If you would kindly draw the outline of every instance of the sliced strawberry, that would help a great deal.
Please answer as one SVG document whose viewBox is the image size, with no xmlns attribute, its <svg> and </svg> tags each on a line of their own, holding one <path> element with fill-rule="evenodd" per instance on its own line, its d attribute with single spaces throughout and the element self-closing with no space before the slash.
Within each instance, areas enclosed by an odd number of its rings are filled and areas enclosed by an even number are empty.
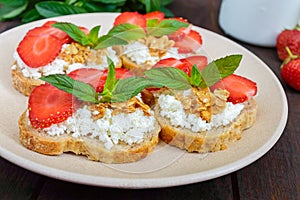
<svg viewBox="0 0 300 200">
<path fill-rule="evenodd" d="M 188 62 L 192 65 L 196 64 L 199 69 L 202 70 L 203 70 L 203 69 L 208 63 L 207 57 L 205 56 L 200 56 L 194 55 L 196 56 L 192 56 L 179 60 L 183 62 Z"/>
<path fill-rule="evenodd" d="M 187 27 L 183 27 L 179 29 L 175 32 L 169 35 L 168 36 L 170 40 L 178 41 L 183 39 L 191 30 L 192 28 L 192 24 L 188 24 L 190 25 Z M 168 18 L 170 19 L 177 20 L 182 22 L 189 23 L 188 20 L 180 17 L 176 18 Z"/>
<path fill-rule="evenodd" d="M 28 101 L 29 119 L 33 128 L 37 129 L 40 128 L 45 128 L 49 127 L 53 124 L 56 124 L 64 121 L 73 114 L 78 107 L 79 101 L 75 99 L 72 95 L 56 88 L 49 84 L 44 84 L 34 88 L 30 96 Z"/>
<path fill-rule="evenodd" d="M 188 53 L 192 53 L 196 51 L 201 47 L 202 43 L 202 38 L 200 34 L 196 31 L 192 30 L 188 33 L 190 34 L 185 35 L 181 40 L 175 41 L 174 47 L 176 47 L 178 48 L 178 52 L 183 54 Z"/>
<path fill-rule="evenodd" d="M 123 79 L 134 76 L 134 73 L 124 68 L 117 68 L 115 69 L 116 73 L 116 79 Z M 101 76 L 96 89 L 97 92 L 102 92 L 107 78 L 108 73 L 108 69 L 107 69 L 103 71 L 103 75 Z"/>
<path fill-rule="evenodd" d="M 175 58 L 165 58 L 167 59 L 163 59 L 157 62 L 152 68 L 170 67 L 175 67 L 182 64 L 183 63 L 179 60 Z"/>
<path fill-rule="evenodd" d="M 124 12 L 117 16 L 114 22 L 114 26 L 116 26 L 120 24 L 127 23 L 128 23 L 140 26 L 140 27 L 145 28 L 146 26 L 146 19 L 143 15 L 138 13 L 139 12 Z"/>
<path fill-rule="evenodd" d="M 239 103 L 246 101 L 251 97 L 256 95 L 257 91 L 257 87 L 256 83 L 244 77 L 237 75 L 233 74 L 221 80 L 212 86 L 211 89 L 212 91 L 219 88 L 220 89 L 225 89 L 230 92 L 230 97 L 229 95 L 228 101 L 234 103 L 234 104 Z"/>
<path fill-rule="evenodd" d="M 149 13 L 144 14 L 144 17 L 147 19 L 158 19 L 158 21 L 162 21 L 160 20 L 164 19 L 165 16 L 163 12 L 158 11 L 154 11 Z"/>
<path fill-rule="evenodd" d="M 69 37 L 67 33 L 66 33 L 61 30 L 51 26 L 52 25 L 43 26 L 34 28 L 30 30 L 27 32 L 26 36 L 32 36 L 47 35 L 51 35 L 57 38 L 62 41 L 63 44 L 72 42 L 71 41 L 71 38 Z"/>
<path fill-rule="evenodd" d="M 54 24 L 58 22 L 54 20 L 51 20 L 46 22 L 41 26 L 46 27 L 52 27 L 53 23 Z"/>
<path fill-rule="evenodd" d="M 61 50 L 62 46 L 62 42 L 55 37 L 50 35 L 40 35 L 38 36 L 25 36 L 21 42 L 19 44 L 17 48 L 17 51 L 20 57 L 23 61 L 24 63 L 30 67 L 35 68 L 47 65 L 51 62 L 57 57 Z"/>
<path fill-rule="evenodd" d="M 98 69 L 92 68 L 79 68 L 81 69 L 77 69 L 69 73 L 69 74 L 67 75 L 76 80 L 81 81 L 85 83 L 87 83 L 91 85 L 96 89 L 99 84 L 100 80 L 103 75 L 103 71 Z"/>
</svg>

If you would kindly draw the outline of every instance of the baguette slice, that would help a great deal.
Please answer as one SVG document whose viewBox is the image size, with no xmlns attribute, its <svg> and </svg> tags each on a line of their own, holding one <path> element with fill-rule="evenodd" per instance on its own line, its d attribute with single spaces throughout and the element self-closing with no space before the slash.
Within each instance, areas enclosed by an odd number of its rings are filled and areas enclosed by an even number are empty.
<svg viewBox="0 0 300 200">
<path fill-rule="evenodd" d="M 159 139 L 160 127 L 156 121 L 155 129 L 142 143 L 133 145 L 123 144 L 119 144 L 115 145 L 109 150 L 105 149 L 103 142 L 97 139 L 93 139 L 88 137 L 83 137 L 75 138 L 68 134 L 64 134 L 59 136 L 50 136 L 44 132 L 33 129 L 30 124 L 26 111 L 23 112 L 18 121 L 19 125 L 19 138 L 22 144 L 27 148 L 31 150 L 42 154 L 51 155 L 59 155 L 65 152 L 72 152 L 78 155 L 85 155 L 89 159 L 94 161 L 98 161 L 106 163 L 121 163 L 134 162 L 144 158 L 151 153 L 152 153 Z"/>
<path fill-rule="evenodd" d="M 45 82 L 39 79 L 35 79 L 23 76 L 21 69 L 19 67 L 15 67 L 15 68 L 11 70 L 11 74 L 13 85 L 14 88 L 21 93 L 26 96 L 29 96 L 34 87 L 35 87 L 44 83 Z M 13 65 L 17 65 L 16 61 Z"/>
<path fill-rule="evenodd" d="M 246 129 L 251 127 L 256 121 L 257 109 L 258 109 L 256 101 L 253 98 L 244 103 L 245 107 L 244 108 L 235 120 L 226 126 L 215 128 L 208 131 L 204 131 L 199 133 L 192 132 L 191 130 L 185 128 L 175 127 L 172 126 L 169 119 L 163 118 L 160 114 L 160 108 L 158 104 L 154 107 L 155 116 L 160 125 L 162 129 L 160 133 L 160 139 L 169 144 L 185 150 L 189 152 L 197 152 L 202 153 L 213 152 L 221 150 L 227 149 L 228 145 L 233 142 L 242 138 L 242 131 Z"/>
</svg>

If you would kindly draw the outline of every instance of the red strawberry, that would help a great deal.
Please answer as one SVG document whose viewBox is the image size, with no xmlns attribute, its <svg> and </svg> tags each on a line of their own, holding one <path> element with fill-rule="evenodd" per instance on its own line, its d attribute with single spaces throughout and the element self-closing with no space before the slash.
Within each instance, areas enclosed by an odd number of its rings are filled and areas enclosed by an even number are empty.
<svg viewBox="0 0 300 200">
<path fill-rule="evenodd" d="M 277 38 L 276 43 L 277 52 L 279 59 L 283 61 L 284 60 L 290 56 L 286 50 L 286 47 L 288 47 L 291 51 L 294 54 L 300 56 L 300 28 L 298 25 L 295 29 L 291 30 L 285 30 L 280 33 Z"/>
<path fill-rule="evenodd" d="M 207 57 L 205 56 L 200 56 L 194 55 L 196 56 L 191 56 L 184 59 L 181 59 L 182 62 L 188 62 L 192 65 L 196 64 L 199 69 L 202 70 L 208 63 Z"/>
<path fill-rule="evenodd" d="M 219 88 L 220 89 L 225 89 L 230 92 L 230 97 L 229 95 L 228 101 L 234 103 L 234 104 L 239 103 L 246 101 L 251 97 L 256 95 L 257 91 L 257 87 L 256 83 L 244 77 L 237 75 L 233 74 L 219 81 L 211 87 L 212 91 Z"/>
<path fill-rule="evenodd" d="M 287 84 L 293 88 L 298 91 L 300 91 L 300 56 L 292 54 L 291 50 L 287 47 L 286 49 L 288 53 L 289 57 L 284 61 L 281 67 L 281 75 L 283 79 Z"/>
<path fill-rule="evenodd" d="M 52 125 L 52 124 L 56 124 L 65 121 L 68 117 L 72 116 L 73 112 L 78 108 L 79 102 L 70 94 L 58 89 L 53 86 L 49 84 L 44 84 L 34 88 L 30 96 L 28 101 L 29 119 L 33 128 L 37 129 L 40 128 L 46 128 Z"/>
<path fill-rule="evenodd" d="M 55 37 L 61 41 L 62 41 L 63 44 L 72 42 L 71 41 L 71 39 L 68 35 L 68 34 L 54 27 L 48 26 L 50 27 L 41 26 L 43 27 L 37 27 L 32 29 L 27 32 L 26 36 L 35 36 L 46 35 L 50 35 Z"/>
<path fill-rule="evenodd" d="M 163 12 L 158 11 L 154 11 L 149 13 L 144 14 L 144 17 L 147 19 L 158 19 L 158 21 L 162 21 L 160 20 L 164 19 L 165 16 Z"/>
<path fill-rule="evenodd" d="M 134 73 L 124 68 L 117 68 L 115 69 L 116 73 L 116 79 L 123 79 L 134 76 Z M 96 89 L 97 92 L 102 92 L 107 78 L 108 73 L 108 69 L 107 69 L 103 71 L 103 75 L 101 76 Z"/>
<path fill-rule="evenodd" d="M 49 35 L 40 35 L 38 36 L 25 36 L 21 42 L 19 44 L 17 48 L 17 51 L 24 63 L 30 67 L 35 68 L 43 66 L 48 64 L 54 60 L 58 55 L 60 52 L 62 47 L 62 43 L 60 40 L 53 36 Z"/>
<path fill-rule="evenodd" d="M 99 84 L 100 80 L 103 75 L 104 74 L 102 70 L 97 69 L 93 68 L 79 68 L 81 69 L 77 69 L 69 73 L 68 76 L 69 76 L 74 79 L 82 82 L 87 83 L 91 85 L 96 89 Z"/>
<path fill-rule="evenodd" d="M 128 23 L 140 26 L 140 27 L 145 28 L 146 26 L 146 17 L 145 19 L 144 15 L 140 14 L 137 12 L 124 12 L 117 16 L 114 22 L 114 26 L 120 25 L 118 24 Z"/>
<path fill-rule="evenodd" d="M 183 54 L 186 53 L 192 53 L 199 49 L 201 47 L 202 43 L 202 38 L 200 34 L 196 31 L 192 30 L 188 33 L 190 34 L 185 35 L 181 40 L 175 41 L 174 47 L 176 47 L 178 48 L 178 52 Z"/>
<path fill-rule="evenodd" d="M 186 35 L 190 33 L 188 32 L 190 32 L 192 28 L 192 24 L 188 24 L 190 25 L 187 27 L 183 27 L 179 29 L 175 32 L 169 35 L 168 34 L 169 39 L 176 41 L 182 40 L 185 36 Z M 170 19 L 177 20 L 182 22 L 189 23 L 188 20 L 180 17 L 178 18 L 168 18 Z"/>
</svg>

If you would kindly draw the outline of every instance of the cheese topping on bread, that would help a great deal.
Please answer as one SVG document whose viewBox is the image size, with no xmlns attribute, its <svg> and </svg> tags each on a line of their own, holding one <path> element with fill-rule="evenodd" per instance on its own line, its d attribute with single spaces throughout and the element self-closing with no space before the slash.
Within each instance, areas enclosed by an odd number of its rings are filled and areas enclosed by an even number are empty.
<svg viewBox="0 0 300 200">
<path fill-rule="evenodd" d="M 181 101 L 177 100 L 173 95 L 165 95 L 163 94 L 158 96 L 158 104 L 160 107 L 160 115 L 169 119 L 172 125 L 176 127 L 187 128 L 194 132 L 205 131 L 210 130 L 214 127 L 225 126 L 233 121 L 240 113 L 244 106 L 243 104 L 233 104 L 230 102 L 226 102 L 226 107 L 222 112 L 212 116 L 210 122 L 205 121 L 200 117 L 192 113 L 188 113 L 188 114 L 184 112 L 184 107 Z"/>
<path fill-rule="evenodd" d="M 108 150 L 112 148 L 113 145 L 123 142 L 127 144 L 131 145 L 135 143 L 140 143 L 146 138 L 147 134 L 152 132 L 155 128 L 155 122 L 154 113 L 149 109 L 144 111 L 144 108 L 138 108 L 133 110 L 135 111 L 128 113 L 123 113 L 117 112 L 117 114 L 114 114 L 114 110 L 109 108 L 105 108 L 103 115 L 99 119 L 99 111 L 95 110 L 92 110 L 86 105 L 76 111 L 73 116 L 69 117 L 66 121 L 58 124 L 54 124 L 49 127 L 42 130 L 42 131 L 51 136 L 58 136 L 64 134 L 70 134 L 76 138 L 84 136 L 87 136 L 91 138 L 96 138 L 102 142 Z M 149 113 L 146 116 L 145 111 Z"/>
<path fill-rule="evenodd" d="M 40 77 L 45 76 L 52 74 L 67 74 L 70 72 L 80 68 L 91 68 L 102 69 L 100 70 L 106 69 L 108 65 L 106 57 L 110 57 L 116 66 L 120 66 L 119 59 L 114 50 L 110 47 L 105 49 L 97 50 L 90 49 L 82 46 L 77 43 L 73 43 L 69 44 L 64 44 L 60 53 L 56 59 L 47 65 L 36 68 L 29 67 L 24 63 L 16 51 L 14 54 L 14 59 L 16 60 L 16 64 L 12 66 L 12 69 L 20 68 L 24 77 L 35 79 L 39 79 Z"/>
</svg>

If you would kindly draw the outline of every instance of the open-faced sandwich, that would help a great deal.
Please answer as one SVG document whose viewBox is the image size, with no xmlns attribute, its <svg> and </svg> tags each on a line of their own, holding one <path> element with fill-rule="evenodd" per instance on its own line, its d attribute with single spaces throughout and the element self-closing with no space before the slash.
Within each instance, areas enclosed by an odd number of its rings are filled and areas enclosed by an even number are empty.
<svg viewBox="0 0 300 200">
<path fill-rule="evenodd" d="M 131 39 L 137 39 L 143 36 L 144 31 L 136 25 L 122 25 L 112 28 L 109 33 L 100 37 L 98 35 L 101 26 L 96 26 L 89 31 L 83 27 L 78 27 L 73 24 L 53 21 L 49 21 L 42 25 L 43 26 L 36 27 L 28 31 L 23 39 L 19 43 L 14 56 L 15 61 L 11 71 L 14 87 L 19 91 L 25 95 L 28 96 L 34 87 L 43 83 L 44 82 L 38 78 L 52 74 L 67 74 L 72 71 L 79 68 L 94 68 L 102 70 L 107 67 L 106 56 L 110 57 L 117 68 L 123 66 L 120 59 L 112 48 L 113 45 L 126 44 Z M 136 34 L 132 35 L 122 33 L 130 32 L 133 28 Z M 114 37 L 118 34 L 117 39 Z"/>
<path fill-rule="evenodd" d="M 182 72 L 181 65 L 173 66 L 173 68 L 168 68 L 168 66 L 157 65 L 152 69 L 145 72 L 145 75 L 157 83 L 165 85 L 163 89 L 153 89 L 143 91 L 143 97 L 145 101 L 154 107 L 155 116 L 161 126 L 160 139 L 167 143 L 176 146 L 189 152 L 211 152 L 226 149 L 231 142 L 241 139 L 242 131 L 252 126 L 256 120 L 257 110 L 257 106 L 256 102 L 253 98 L 257 92 L 257 88 L 256 83 L 244 77 L 234 74 L 234 70 L 238 67 L 241 57 L 240 55 L 231 55 L 212 62 L 200 70 L 196 64 L 187 68 Z"/>
<path fill-rule="evenodd" d="M 114 22 L 114 26 L 126 23 L 137 25 L 145 30 L 145 36 L 137 40 L 132 40 L 127 44 L 113 47 L 122 60 L 123 67 L 129 69 L 138 75 L 143 75 L 144 71 L 150 68 L 161 59 L 170 58 L 174 58 L 181 59 L 192 55 L 199 51 L 202 45 L 202 38 L 200 34 L 192 29 L 192 25 L 182 18 L 165 18 L 163 13 L 159 12 L 154 12 L 143 15 L 136 12 L 124 12 L 117 16 Z"/>
<path fill-rule="evenodd" d="M 90 160 L 99 161 L 106 163 L 124 163 L 137 161 L 145 157 L 152 152 L 158 142 L 159 138 L 160 127 L 155 118 L 153 112 L 148 105 L 144 104 L 137 94 L 146 86 L 152 83 L 147 83 L 140 87 L 139 81 L 144 79 L 137 77 L 132 77 L 133 74 L 123 69 L 115 69 L 111 63 L 108 71 L 102 71 L 95 69 L 78 69 L 68 75 L 51 75 L 41 78 L 44 80 L 53 84 L 46 83 L 39 86 L 35 87 L 29 97 L 28 104 L 28 109 L 19 117 L 20 140 L 23 145 L 29 149 L 47 155 L 57 155 L 67 152 L 72 152 L 76 154 L 87 156 Z"/>
</svg>

